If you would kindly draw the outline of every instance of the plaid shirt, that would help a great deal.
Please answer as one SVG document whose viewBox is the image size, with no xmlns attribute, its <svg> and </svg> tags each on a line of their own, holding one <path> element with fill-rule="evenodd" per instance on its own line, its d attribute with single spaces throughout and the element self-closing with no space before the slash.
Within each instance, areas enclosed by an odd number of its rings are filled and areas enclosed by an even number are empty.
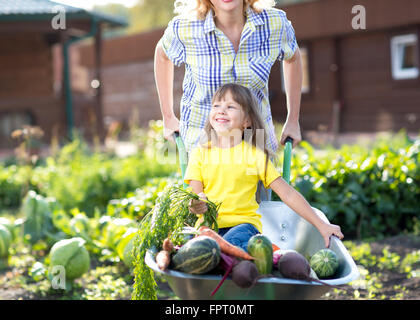
<svg viewBox="0 0 420 320">
<path fill-rule="evenodd" d="M 201 135 L 211 108 L 211 102 L 213 94 L 221 85 L 231 82 L 242 85 L 250 89 L 258 101 L 262 117 L 266 126 L 267 137 L 267 148 L 276 151 L 278 146 L 272 119 L 268 93 L 268 81 L 271 68 L 275 61 L 291 58 L 298 47 L 292 25 L 282 10 L 271 8 L 258 13 L 248 8 L 246 12 L 247 18 L 242 32 L 238 51 L 236 53 L 231 42 L 215 25 L 212 11 L 209 12 L 204 20 L 195 20 L 183 17 L 178 15 L 170 21 L 161 40 L 162 47 L 169 59 L 177 66 L 185 63 L 185 72 L 180 110 L 180 133 L 188 152 L 196 144 Z"/>
</svg>

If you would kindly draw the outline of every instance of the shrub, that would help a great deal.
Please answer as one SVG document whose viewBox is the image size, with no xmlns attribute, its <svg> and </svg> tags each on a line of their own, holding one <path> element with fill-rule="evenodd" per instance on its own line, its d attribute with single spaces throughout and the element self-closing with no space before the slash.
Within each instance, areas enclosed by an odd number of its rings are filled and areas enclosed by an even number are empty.
<svg viewBox="0 0 420 320">
<path fill-rule="evenodd" d="M 33 190 L 42 195 L 55 198 L 66 211 L 76 207 L 92 216 L 96 207 L 103 212 L 111 199 L 124 197 L 128 192 L 144 185 L 149 178 L 167 176 L 177 170 L 176 165 L 164 164 L 158 162 L 141 151 L 134 155 L 123 158 L 119 158 L 110 154 L 98 152 L 91 152 L 87 145 L 81 140 L 76 138 L 74 141 L 64 146 L 56 157 L 48 157 L 44 164 L 34 167 L 13 165 L 6 167 L 0 165 L 0 208 L 5 209 L 19 207 L 28 190 Z"/>
<path fill-rule="evenodd" d="M 364 147 L 357 145 L 350 146 L 346 145 L 338 149 L 330 148 L 322 152 L 318 152 L 306 142 L 302 142 L 299 148 L 294 153 L 292 158 L 291 183 L 304 195 L 311 205 L 323 211 L 331 222 L 340 225 L 346 236 L 362 238 L 383 235 L 393 235 L 405 230 L 412 233 L 415 223 L 415 218 L 419 216 L 418 195 L 420 191 L 420 170 L 419 166 L 420 154 L 420 140 L 411 141 L 408 137 L 401 133 L 393 138 L 379 139 L 370 147 Z"/>
</svg>

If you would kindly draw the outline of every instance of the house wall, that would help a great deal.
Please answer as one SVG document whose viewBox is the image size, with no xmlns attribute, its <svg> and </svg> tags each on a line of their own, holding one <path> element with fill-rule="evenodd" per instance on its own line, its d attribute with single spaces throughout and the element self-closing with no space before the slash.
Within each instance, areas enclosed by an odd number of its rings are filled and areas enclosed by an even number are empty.
<svg viewBox="0 0 420 320">
<path fill-rule="evenodd" d="M 153 58 L 156 45 L 163 34 L 164 29 L 157 29 L 145 33 L 107 40 L 103 42 L 103 53 L 101 59 L 103 68 L 102 75 L 103 113 L 106 125 L 113 121 L 118 121 L 126 125 L 133 120 L 139 125 L 146 126 L 150 120 L 162 119 L 155 83 Z M 78 47 L 81 57 L 81 62 L 89 71 L 89 78 L 93 79 L 94 56 L 92 44 L 83 44 Z M 182 94 L 182 83 L 184 72 L 184 67 L 175 67 L 174 74 L 174 111 L 179 115 L 179 105 Z"/>
<path fill-rule="evenodd" d="M 335 95 L 335 80 L 334 73 L 331 69 L 334 59 L 334 41 L 330 38 L 312 42 L 301 43 L 298 45 L 307 47 L 309 62 L 309 77 L 310 89 L 308 93 L 302 93 L 301 97 L 300 124 L 302 131 L 309 130 L 322 130 L 331 129 L 332 123 L 332 109 Z M 282 79 L 280 63 L 276 63 L 271 70 L 269 87 L 274 96 L 271 100 L 273 119 L 283 124 L 286 119 L 287 113 L 286 96 L 282 88 Z"/>
<path fill-rule="evenodd" d="M 402 0 L 397 3 L 391 0 L 320 0 L 312 2 L 290 5 L 283 8 L 294 27 L 298 43 L 309 48 L 309 69 L 311 81 L 311 92 L 302 94 L 301 113 L 300 119 L 302 131 L 308 130 L 333 129 L 334 120 L 333 104 L 337 97 L 341 104 L 340 120 L 338 123 L 340 132 L 370 132 L 405 129 L 412 132 L 418 132 L 420 128 L 420 78 L 408 80 L 393 80 L 391 73 L 391 56 L 390 41 L 392 36 L 407 33 L 414 33 L 418 34 L 417 59 L 420 64 L 420 0 Z M 356 30 L 352 28 L 352 20 L 354 16 L 351 9 L 356 5 L 362 5 L 366 10 L 366 30 Z M 274 103 L 278 118 L 285 120 L 285 97 L 283 93 Z M 274 77 L 274 86 L 281 84 L 281 79 Z M 342 94 L 340 98 L 335 91 L 337 85 Z M 333 72 L 334 63 L 338 65 L 338 70 Z M 339 53 L 335 60 L 335 52 Z"/>
<path fill-rule="evenodd" d="M 150 120 L 161 119 L 161 113 L 155 84 L 153 60 L 150 59 L 137 62 L 130 62 L 122 64 L 105 66 L 102 71 L 103 97 L 103 112 L 106 124 L 112 121 L 118 121 L 126 125 L 130 120 L 134 120 L 139 126 L 147 126 Z M 179 104 L 182 93 L 181 85 L 184 73 L 183 68 L 176 68 L 175 72 L 174 97 L 174 109 L 179 115 Z"/>
<path fill-rule="evenodd" d="M 342 131 L 365 131 L 370 132 L 391 130 L 395 131 L 405 128 L 409 131 L 418 131 L 420 127 L 420 79 L 400 80 L 393 80 L 391 72 L 390 40 L 392 36 L 406 33 L 417 32 L 417 28 L 406 28 L 398 30 L 389 30 L 345 37 L 341 40 L 342 63 L 341 67 L 343 88 L 343 97 L 344 103 L 342 117 Z"/>
<path fill-rule="evenodd" d="M 59 127 L 65 122 L 65 117 L 61 98 L 55 94 L 53 83 L 53 76 L 52 53 L 48 44 L 40 33 L 15 33 L 13 34 L 0 34 L 0 117 L 10 112 L 23 111 L 29 111 L 34 119 L 34 124 L 40 126 L 45 132 L 44 140 L 49 140 L 54 126 Z M 14 145 L 13 141 L 7 136 L 0 136 L 0 147 L 8 147 Z"/>
<path fill-rule="evenodd" d="M 420 21 L 420 1 L 416 0 L 320 0 L 307 2 L 291 4 L 281 8 L 286 12 L 288 19 L 292 22 L 298 39 L 317 39 L 327 37 L 341 36 L 351 34 L 356 34 L 381 30 L 392 28 L 400 28 L 400 26 L 418 24 Z M 351 11 L 357 5 L 364 6 L 366 15 L 366 30 L 353 29 L 352 25 L 352 21 L 356 14 Z"/>
</svg>

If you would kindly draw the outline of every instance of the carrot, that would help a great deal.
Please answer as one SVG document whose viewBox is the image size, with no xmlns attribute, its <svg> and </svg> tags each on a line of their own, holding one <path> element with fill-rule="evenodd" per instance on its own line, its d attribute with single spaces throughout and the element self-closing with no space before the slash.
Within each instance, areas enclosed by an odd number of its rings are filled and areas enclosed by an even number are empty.
<svg viewBox="0 0 420 320">
<path fill-rule="evenodd" d="M 224 239 L 217 233 L 211 229 L 205 226 L 202 226 L 198 229 L 201 235 L 205 235 L 210 237 L 216 241 L 219 245 L 222 252 L 229 255 L 239 258 L 247 260 L 254 260 L 254 257 L 253 257 L 246 252 L 240 248 L 228 242 Z"/>
<path fill-rule="evenodd" d="M 278 246 L 273 243 L 272 244 L 273 252 L 275 252 L 275 251 L 280 249 Z"/>
<path fill-rule="evenodd" d="M 163 271 L 167 269 L 170 263 L 170 254 L 168 251 L 164 250 L 161 250 L 156 256 L 156 262 L 160 270 L 161 269 Z"/>
</svg>

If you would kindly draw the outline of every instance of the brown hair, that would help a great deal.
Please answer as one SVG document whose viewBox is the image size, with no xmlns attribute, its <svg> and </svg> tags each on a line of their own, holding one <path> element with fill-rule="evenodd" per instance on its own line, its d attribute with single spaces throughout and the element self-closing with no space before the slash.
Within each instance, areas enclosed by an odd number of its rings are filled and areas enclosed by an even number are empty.
<svg viewBox="0 0 420 320">
<path fill-rule="evenodd" d="M 251 145 L 263 151 L 265 156 L 265 178 L 266 176 L 267 165 L 270 157 L 274 159 L 275 154 L 266 147 L 267 140 L 267 136 L 264 123 L 260 115 L 260 112 L 257 101 L 251 91 L 247 88 L 241 85 L 233 83 L 229 83 L 223 85 L 217 89 L 212 98 L 212 106 L 215 101 L 221 100 L 229 92 L 230 92 L 235 102 L 237 102 L 241 107 L 246 116 L 250 121 L 250 126 L 244 130 L 244 134 L 242 136 L 242 140 L 245 140 L 251 143 Z M 200 140 L 201 145 L 208 148 L 211 147 L 212 134 L 215 134 L 208 118 L 204 128 L 204 133 Z M 263 138 L 260 142 L 257 132 L 263 132 Z"/>
<path fill-rule="evenodd" d="M 200 20 L 204 19 L 208 12 L 212 9 L 214 10 L 213 6 L 210 0 L 195 0 L 195 6 L 192 5 L 193 0 L 175 0 L 175 13 L 182 14 L 195 13 Z M 259 13 L 264 9 L 275 6 L 275 0 L 243 0 L 244 7 L 243 5 L 244 14 L 248 7 L 250 7 L 255 11 Z"/>
</svg>

